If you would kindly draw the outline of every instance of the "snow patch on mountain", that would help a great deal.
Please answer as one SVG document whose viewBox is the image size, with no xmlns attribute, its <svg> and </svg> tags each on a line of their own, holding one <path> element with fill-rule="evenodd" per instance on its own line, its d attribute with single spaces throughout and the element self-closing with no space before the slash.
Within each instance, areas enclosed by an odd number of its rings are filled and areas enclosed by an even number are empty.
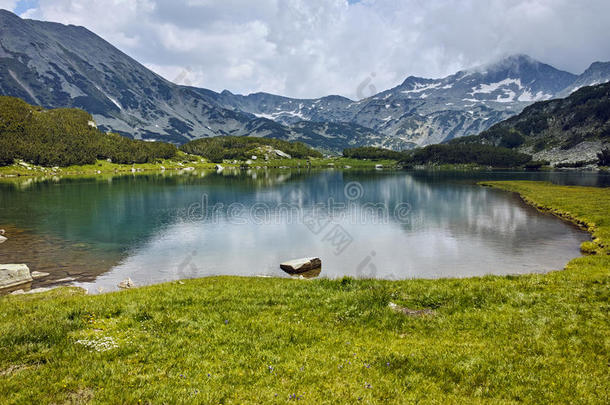
<svg viewBox="0 0 610 405">
<path fill-rule="evenodd" d="M 523 89 L 520 79 L 507 78 L 501 81 L 493 83 L 488 84 L 482 83 L 477 87 L 473 87 L 472 90 L 471 95 L 480 94 L 489 94 L 494 92 L 497 90 L 512 84 L 516 85 L 519 89 Z"/>
<path fill-rule="evenodd" d="M 429 84 L 415 83 L 413 88 L 414 89 L 401 91 L 401 93 L 406 94 L 417 93 L 421 93 L 428 90 L 432 90 L 437 88 L 441 86 L 442 83 L 435 83 Z"/>
<path fill-rule="evenodd" d="M 542 91 L 537 92 L 534 96 L 530 90 L 526 90 L 518 97 L 518 101 L 523 102 L 534 102 L 548 100 L 552 98 L 553 96 L 549 94 L 546 94 Z"/>
</svg>

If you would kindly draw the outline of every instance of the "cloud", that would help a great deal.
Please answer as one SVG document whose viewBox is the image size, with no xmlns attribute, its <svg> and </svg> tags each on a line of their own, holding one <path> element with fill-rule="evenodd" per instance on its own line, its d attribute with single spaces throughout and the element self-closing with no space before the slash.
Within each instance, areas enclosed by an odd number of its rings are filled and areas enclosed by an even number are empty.
<svg viewBox="0 0 610 405">
<path fill-rule="evenodd" d="M 225 89 L 239 93 L 263 91 L 298 97 L 317 97 L 335 93 L 356 99 L 358 86 L 368 77 L 379 91 L 394 86 L 410 75 L 439 77 L 513 53 L 525 53 L 550 64 L 577 73 L 582 71 L 594 60 L 610 60 L 610 31 L 606 27 L 606 16 L 610 14 L 610 3 L 606 0 L 490 0 L 483 2 L 475 0 L 256 0 L 109 0 L 102 2 L 94 0 L 40 0 L 37 9 L 26 12 L 28 17 L 86 26 L 125 52 L 170 80 L 178 77 L 183 82 L 219 91 Z"/>
<path fill-rule="evenodd" d="M 16 8 L 17 4 L 17 0 L 0 0 L 0 9 L 3 9 L 12 11 Z"/>
</svg>

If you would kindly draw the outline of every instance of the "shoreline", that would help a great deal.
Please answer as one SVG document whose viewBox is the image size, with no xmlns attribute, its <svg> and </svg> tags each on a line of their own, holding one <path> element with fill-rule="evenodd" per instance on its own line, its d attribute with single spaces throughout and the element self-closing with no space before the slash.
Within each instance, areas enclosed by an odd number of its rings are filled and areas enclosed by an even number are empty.
<svg viewBox="0 0 610 405">
<path fill-rule="evenodd" d="M 385 160 L 375 161 L 366 161 L 343 158 L 306 159 L 279 159 L 248 164 L 244 162 L 230 163 L 214 163 L 198 161 L 181 161 L 169 160 L 158 163 L 131 164 L 117 164 L 99 160 L 96 164 L 79 166 L 59 167 L 52 168 L 33 165 L 23 162 L 19 162 L 9 166 L 0 167 L 0 179 L 26 177 L 40 177 L 89 176 L 115 174 L 132 174 L 171 171 L 179 172 L 183 171 L 204 170 L 217 171 L 216 167 L 220 165 L 223 169 L 244 170 L 283 169 L 321 169 L 325 168 L 332 169 L 368 169 L 375 170 L 377 165 L 381 165 L 385 169 L 398 169 L 399 167 L 396 161 Z"/>
<path fill-rule="evenodd" d="M 243 161 L 220 163 L 211 163 L 197 157 L 189 156 L 190 160 L 165 160 L 158 163 L 124 164 L 111 163 L 104 160 L 98 160 L 95 164 L 89 165 L 61 167 L 48 167 L 38 166 L 24 162 L 18 162 L 8 166 L 0 166 L 0 181 L 7 179 L 42 177 L 73 177 L 84 176 L 141 174 L 171 172 L 186 172 L 196 170 L 218 171 L 216 166 L 232 170 L 256 170 L 271 169 L 275 170 L 292 169 L 382 170 L 433 171 L 475 171 L 482 172 L 486 171 L 495 172 L 507 171 L 530 172 L 608 172 L 607 168 L 590 169 L 582 168 L 554 168 L 550 167 L 534 170 L 517 167 L 498 168 L 469 164 L 420 165 L 411 167 L 403 167 L 395 160 L 366 160 L 338 157 L 334 158 L 304 159 L 276 159 L 269 161 L 258 161 L 247 164 Z"/>
</svg>

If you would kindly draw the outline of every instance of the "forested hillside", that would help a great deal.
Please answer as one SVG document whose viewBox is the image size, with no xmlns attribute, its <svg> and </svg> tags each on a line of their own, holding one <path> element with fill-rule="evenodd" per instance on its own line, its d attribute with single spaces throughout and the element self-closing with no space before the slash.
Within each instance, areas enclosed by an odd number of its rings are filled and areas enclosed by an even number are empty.
<svg viewBox="0 0 610 405">
<path fill-rule="evenodd" d="M 97 129 L 91 115 L 79 109 L 55 109 L 47 110 L 37 106 L 33 106 L 17 98 L 1 96 L 0 101 L 0 165 L 9 165 L 17 158 L 40 166 L 62 166 L 92 164 L 98 159 L 110 159 L 116 163 L 146 163 L 175 156 L 177 149 L 174 145 L 160 142 L 149 142 L 134 140 L 115 134 L 102 132 Z"/>
</svg>

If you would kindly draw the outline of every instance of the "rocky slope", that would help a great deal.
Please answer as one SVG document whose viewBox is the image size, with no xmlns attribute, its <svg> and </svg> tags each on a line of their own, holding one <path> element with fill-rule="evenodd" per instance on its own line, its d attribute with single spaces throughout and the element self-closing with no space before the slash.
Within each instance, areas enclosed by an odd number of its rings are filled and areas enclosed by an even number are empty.
<svg viewBox="0 0 610 405">
<path fill-rule="evenodd" d="M 536 160 L 548 160 L 553 164 L 594 164 L 597 160 L 597 155 L 602 149 L 610 146 L 610 83 L 580 88 L 566 98 L 534 103 L 519 114 L 493 126 L 479 135 L 460 139 L 453 141 L 459 143 L 481 143 L 509 147 L 533 155 Z"/>
</svg>

